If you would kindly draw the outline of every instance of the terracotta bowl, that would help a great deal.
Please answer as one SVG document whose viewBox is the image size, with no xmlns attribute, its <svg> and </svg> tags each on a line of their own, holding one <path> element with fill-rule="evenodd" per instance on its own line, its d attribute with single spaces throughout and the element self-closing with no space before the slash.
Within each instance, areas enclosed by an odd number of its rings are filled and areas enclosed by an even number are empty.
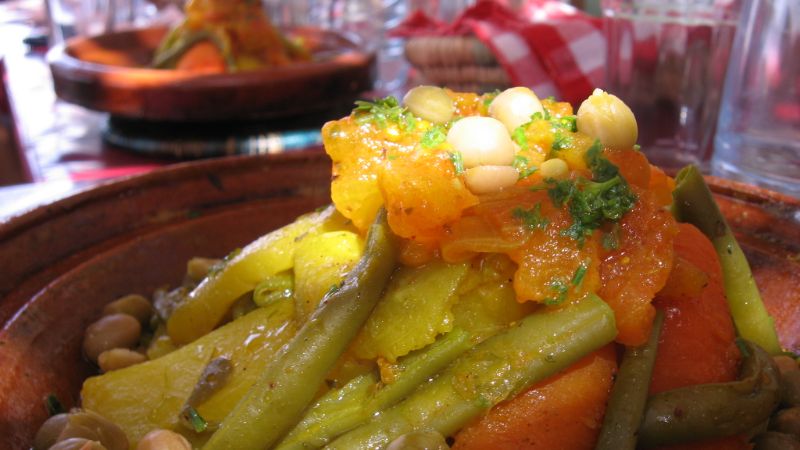
<svg viewBox="0 0 800 450">
<path fill-rule="evenodd" d="M 85 327 L 98 317 L 104 304 L 116 297 L 136 291 L 148 295 L 159 286 L 178 283 L 184 273 L 186 260 L 193 255 L 220 256 L 293 219 L 298 215 L 329 202 L 330 160 L 318 151 L 267 156 L 218 159 L 177 165 L 140 176 L 108 184 L 40 208 L 0 225 L 0 434 L 3 448 L 28 448 L 34 434 L 47 415 L 43 400 L 53 392 L 68 408 L 77 404 L 81 381 L 95 370 L 81 359 L 80 347 Z M 800 201 L 736 183 L 710 178 L 710 182 L 723 209 L 744 245 L 770 310 L 775 315 L 783 346 L 800 351 Z"/>
<path fill-rule="evenodd" d="M 307 36 L 307 41 L 319 43 L 312 51 L 314 60 L 281 67 L 222 74 L 206 74 L 188 71 L 148 69 L 154 51 L 168 30 L 162 26 L 106 34 L 94 37 L 74 39 L 52 49 L 48 55 L 56 93 L 61 99 L 92 109 L 122 117 L 158 121 L 201 121 L 278 118 L 341 109 L 342 105 L 351 106 L 357 95 L 372 88 L 374 56 L 361 50 L 353 43 L 332 32 L 316 29 L 297 30 L 297 34 Z"/>
</svg>

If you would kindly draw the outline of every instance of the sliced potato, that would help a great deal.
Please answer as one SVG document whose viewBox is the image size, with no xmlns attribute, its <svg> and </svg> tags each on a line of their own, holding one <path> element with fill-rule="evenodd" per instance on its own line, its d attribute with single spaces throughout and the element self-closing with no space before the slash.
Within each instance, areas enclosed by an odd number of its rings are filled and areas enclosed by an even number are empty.
<svg viewBox="0 0 800 450">
<path fill-rule="evenodd" d="M 153 360 L 87 379 L 81 392 L 82 406 L 101 415 L 121 427 L 133 445 L 152 429 L 159 428 L 179 430 L 179 414 L 204 368 L 211 359 L 218 356 L 228 356 L 234 364 L 234 372 L 225 386 L 197 409 L 201 416 L 210 423 L 221 421 L 255 381 L 266 364 L 272 359 L 275 352 L 295 334 L 292 300 L 285 300 L 268 307 L 259 309 L 204 336 L 193 343 Z M 185 432 L 188 438 L 196 441 L 199 437 Z"/>
</svg>

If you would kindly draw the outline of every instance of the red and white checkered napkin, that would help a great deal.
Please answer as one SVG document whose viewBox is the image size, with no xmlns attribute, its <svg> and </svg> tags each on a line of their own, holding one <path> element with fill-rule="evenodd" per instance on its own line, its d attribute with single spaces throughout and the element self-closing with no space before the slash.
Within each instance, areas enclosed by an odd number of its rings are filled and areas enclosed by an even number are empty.
<svg viewBox="0 0 800 450">
<path fill-rule="evenodd" d="M 393 35 L 405 37 L 420 36 L 446 36 L 473 35 L 480 39 L 493 53 L 508 74 L 513 85 L 527 86 L 533 89 L 541 99 L 550 95 L 577 105 L 588 96 L 594 88 L 602 83 L 605 71 L 606 43 L 600 20 L 586 14 L 570 5 L 550 0 L 529 0 L 516 12 L 496 0 L 479 0 L 475 5 L 466 10 L 451 24 L 444 24 L 428 17 L 418 10 L 393 31 Z"/>
</svg>

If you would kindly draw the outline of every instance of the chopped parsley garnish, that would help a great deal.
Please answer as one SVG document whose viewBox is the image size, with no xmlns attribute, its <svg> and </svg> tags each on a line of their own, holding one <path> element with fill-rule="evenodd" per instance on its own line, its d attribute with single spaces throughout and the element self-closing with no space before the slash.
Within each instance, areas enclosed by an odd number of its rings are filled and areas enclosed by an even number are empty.
<svg viewBox="0 0 800 450">
<path fill-rule="evenodd" d="M 463 158 L 460 152 L 454 151 L 456 152 L 449 152 L 450 159 L 454 167 L 456 175 L 462 175 L 465 170 L 464 164 L 463 162 Z"/>
<path fill-rule="evenodd" d="M 446 141 L 447 134 L 443 126 L 435 125 L 426 131 L 423 135 L 421 141 L 421 145 L 426 148 L 432 148 L 436 147 Z"/>
<path fill-rule="evenodd" d="M 484 98 L 483 103 L 487 109 L 494 100 L 501 92 L 498 88 L 492 92 L 484 94 Z"/>
<path fill-rule="evenodd" d="M 577 184 L 572 180 L 558 180 L 550 178 L 545 180 L 547 184 L 551 186 L 548 190 L 548 194 L 551 200 L 556 207 L 560 208 L 566 204 L 568 204 L 577 191 Z M 543 188 L 537 187 L 537 191 Z"/>
<path fill-rule="evenodd" d="M 615 250 L 619 248 L 619 225 L 616 223 L 614 223 L 609 231 L 604 233 L 602 239 L 602 245 L 605 250 Z"/>
<path fill-rule="evenodd" d="M 550 120 L 551 116 L 548 110 L 544 109 L 544 112 L 538 112 L 534 113 L 531 117 L 531 120 Z"/>
<path fill-rule="evenodd" d="M 200 433 L 206 430 L 208 426 L 208 424 L 205 419 L 201 416 L 194 407 L 189 406 L 185 410 L 184 414 L 186 419 L 188 423 L 195 432 Z"/>
<path fill-rule="evenodd" d="M 590 235 L 604 224 L 617 222 L 623 215 L 632 209 L 637 199 L 627 183 L 621 176 L 617 167 L 607 159 L 602 156 L 602 146 L 596 141 L 586 152 L 585 157 L 587 164 L 592 171 L 592 181 L 581 177 L 576 179 L 558 180 L 550 179 L 546 180 L 548 187 L 548 194 L 556 207 L 567 206 L 573 219 L 573 224 L 561 233 L 578 241 L 581 246 L 586 237 Z"/>
<path fill-rule="evenodd" d="M 522 155 L 516 155 L 512 161 L 512 165 L 519 173 L 519 180 L 526 178 L 536 172 L 538 168 L 528 166 L 529 162 L 528 158 Z"/>
<path fill-rule="evenodd" d="M 572 132 L 577 132 L 576 115 L 570 115 L 568 116 L 564 116 L 551 119 L 551 123 L 555 128 L 560 129 L 566 130 Z"/>
<path fill-rule="evenodd" d="M 592 173 L 593 180 L 602 182 L 609 180 L 618 175 L 619 172 L 618 167 L 602 156 L 602 146 L 599 140 L 595 140 L 594 142 L 586 152 L 584 158 Z"/>
<path fill-rule="evenodd" d="M 388 96 L 384 98 L 376 100 L 373 102 L 359 100 L 355 102 L 356 106 L 353 111 L 356 113 L 357 120 L 360 124 L 371 122 L 377 124 L 380 128 L 384 128 L 390 123 L 395 123 L 402 129 L 413 130 L 416 125 L 416 119 L 413 114 L 399 104 L 398 100 L 393 96 Z"/>
<path fill-rule="evenodd" d="M 531 230 L 540 229 L 544 230 L 549 223 L 549 220 L 541 214 L 541 204 L 539 202 L 529 210 L 518 207 L 512 210 L 512 216 L 517 219 L 522 220 L 525 225 Z"/>
<path fill-rule="evenodd" d="M 45 406 L 50 417 L 66 412 L 66 410 L 55 394 L 51 393 L 45 399 Z"/>
<path fill-rule="evenodd" d="M 511 137 L 518 146 L 523 150 L 528 150 L 529 146 L 527 137 L 525 133 L 525 129 L 524 125 L 517 127 L 513 132 Z"/>
<path fill-rule="evenodd" d="M 568 135 L 563 134 L 559 129 L 555 133 L 554 140 L 551 147 L 555 151 L 559 151 L 568 148 L 572 143 L 572 137 Z"/>
<path fill-rule="evenodd" d="M 571 284 L 576 287 L 580 286 L 586 274 L 589 265 L 589 261 L 584 261 L 577 267 L 572 277 Z"/>
<path fill-rule="evenodd" d="M 554 187 L 548 191 L 552 199 L 557 206 L 567 204 L 574 223 L 561 233 L 578 241 L 582 244 L 585 237 L 590 235 L 605 222 L 616 222 L 633 207 L 636 197 L 622 178 L 618 175 L 604 182 L 596 182 L 583 179 L 558 181 Z"/>
<path fill-rule="evenodd" d="M 547 305 L 557 305 L 562 303 L 567 299 L 568 288 L 567 284 L 560 280 L 554 279 L 545 284 L 553 291 L 554 291 L 555 297 L 544 298 L 544 303 Z"/>
</svg>

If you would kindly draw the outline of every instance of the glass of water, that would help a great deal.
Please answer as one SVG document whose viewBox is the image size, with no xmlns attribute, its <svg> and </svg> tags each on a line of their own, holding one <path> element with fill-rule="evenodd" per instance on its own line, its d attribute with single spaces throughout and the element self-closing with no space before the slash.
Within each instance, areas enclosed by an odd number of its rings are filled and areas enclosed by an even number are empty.
<svg viewBox="0 0 800 450">
<path fill-rule="evenodd" d="M 707 171 L 709 166 L 724 77 L 741 6 L 739 0 L 603 0 L 604 26 L 607 39 L 606 90 L 621 98 L 634 111 L 639 127 L 639 143 L 651 162 L 664 168 L 674 170 L 692 162 Z"/>
<path fill-rule="evenodd" d="M 717 175 L 736 179 L 800 197 L 800 0 L 751 0 L 746 4 L 733 49 L 725 86 L 722 106 L 715 143 L 712 172 Z"/>
<path fill-rule="evenodd" d="M 52 43 L 57 44 L 75 36 L 90 36 L 119 30 L 143 24 L 147 14 L 152 7 L 146 0 L 47 0 L 47 5 L 50 18 L 52 33 Z"/>
</svg>

